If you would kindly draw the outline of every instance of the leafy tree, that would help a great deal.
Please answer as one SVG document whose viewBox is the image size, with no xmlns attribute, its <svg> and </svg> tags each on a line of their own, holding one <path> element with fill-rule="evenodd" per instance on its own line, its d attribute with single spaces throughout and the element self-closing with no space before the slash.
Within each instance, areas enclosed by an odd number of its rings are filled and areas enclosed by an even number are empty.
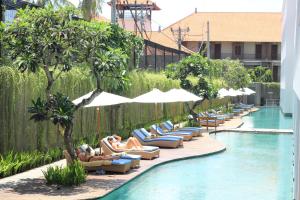
<svg viewBox="0 0 300 200">
<path fill-rule="evenodd" d="M 199 54 L 196 53 L 183 59 L 179 62 L 168 65 L 166 73 L 167 77 L 170 78 L 180 80 L 180 86 L 183 88 L 203 97 L 203 100 L 195 102 L 191 107 L 188 106 L 190 114 L 192 114 L 196 121 L 197 115 L 193 110 L 199 105 L 206 99 L 211 99 L 217 97 L 217 91 L 208 80 L 210 69 L 209 61 L 206 58 Z M 191 77 L 195 80 L 196 84 L 193 84 Z"/>
<path fill-rule="evenodd" d="M 85 20 L 90 21 L 92 18 L 93 17 L 99 14 L 102 10 L 102 8 L 103 0 L 79 0 L 78 9 L 80 9 L 83 17 Z M 70 0 L 34 0 L 35 3 L 42 6 L 46 6 L 50 5 L 54 7 L 54 8 L 58 8 L 64 6 L 74 6 L 73 2 Z"/>
<path fill-rule="evenodd" d="M 246 68 L 241 64 L 239 65 L 235 65 L 229 66 L 227 72 L 226 72 L 224 77 L 228 87 L 236 89 L 238 89 L 246 87 L 250 84 L 251 80 Z"/>
<path fill-rule="evenodd" d="M 256 67 L 252 69 L 249 69 L 248 72 L 253 82 L 272 82 L 272 71 L 269 69 L 265 67 L 259 66 Z"/>
<path fill-rule="evenodd" d="M 102 91 L 102 83 L 104 79 L 108 79 L 114 83 L 113 87 L 118 88 L 122 88 L 128 83 L 127 74 L 127 61 L 132 49 L 133 45 L 140 44 L 139 39 L 117 27 L 112 27 L 106 24 L 96 23 L 74 20 L 72 16 L 78 13 L 72 8 L 68 7 L 64 8 L 60 8 L 56 11 L 49 7 L 42 9 L 31 9 L 19 10 L 16 20 L 10 25 L 5 28 L 3 38 L 5 46 L 5 50 L 10 58 L 21 72 L 29 72 L 34 73 L 40 70 L 44 72 L 47 78 L 47 85 L 45 89 L 45 97 L 39 97 L 28 110 L 32 113 L 31 120 L 38 121 L 51 120 L 53 124 L 57 125 L 64 138 L 65 147 L 73 159 L 75 159 L 73 148 L 72 136 L 74 113 L 81 107 L 89 103 L 96 95 Z M 85 65 L 90 68 L 91 74 L 95 79 L 96 83 L 96 89 L 89 98 L 83 100 L 75 106 L 66 95 L 59 93 L 54 94 L 52 90 L 53 85 L 58 78 L 64 73 L 70 71 L 74 66 L 80 64 Z M 115 37 L 114 34 L 120 31 L 119 35 L 127 35 L 126 40 L 116 40 L 119 42 L 111 42 L 111 38 Z"/>
</svg>

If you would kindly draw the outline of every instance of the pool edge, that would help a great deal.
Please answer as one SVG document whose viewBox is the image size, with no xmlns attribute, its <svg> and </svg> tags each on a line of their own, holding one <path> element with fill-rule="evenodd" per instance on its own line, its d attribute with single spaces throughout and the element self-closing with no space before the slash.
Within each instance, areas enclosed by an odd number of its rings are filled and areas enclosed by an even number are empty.
<svg viewBox="0 0 300 200">
<path fill-rule="evenodd" d="M 90 200 L 94 200 L 101 199 L 107 196 L 118 189 L 127 184 L 128 184 L 133 181 L 137 178 L 151 170 L 162 165 L 166 164 L 183 160 L 185 160 L 202 157 L 210 156 L 212 155 L 221 153 L 225 151 L 226 150 L 226 146 L 224 145 L 225 146 L 221 149 L 213 152 L 205 153 L 207 154 L 196 155 L 179 158 L 177 158 L 161 162 L 154 165 L 142 172 L 136 176 L 130 179 L 119 186 L 115 188 L 107 193 L 105 195 L 94 198 L 87 198 Z"/>
</svg>

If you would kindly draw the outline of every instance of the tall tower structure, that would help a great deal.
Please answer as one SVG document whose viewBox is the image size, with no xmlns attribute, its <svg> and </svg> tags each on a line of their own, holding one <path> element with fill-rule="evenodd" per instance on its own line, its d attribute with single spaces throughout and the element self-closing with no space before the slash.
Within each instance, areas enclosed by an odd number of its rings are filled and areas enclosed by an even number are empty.
<svg viewBox="0 0 300 200">
<path fill-rule="evenodd" d="M 139 35 L 141 35 L 146 31 L 151 31 L 152 19 L 152 11 L 156 11 L 161 9 L 153 2 L 149 0 L 116 0 L 116 16 L 116 20 L 120 26 L 129 31 L 132 31 Z M 109 2 L 109 5 L 111 5 L 111 2 Z"/>
</svg>

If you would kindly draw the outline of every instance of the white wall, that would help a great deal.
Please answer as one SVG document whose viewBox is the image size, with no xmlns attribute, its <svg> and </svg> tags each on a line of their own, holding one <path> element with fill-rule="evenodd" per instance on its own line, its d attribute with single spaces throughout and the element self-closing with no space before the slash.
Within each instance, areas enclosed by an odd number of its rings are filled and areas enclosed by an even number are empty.
<svg viewBox="0 0 300 200">
<path fill-rule="evenodd" d="M 295 67 L 295 56 L 296 58 L 295 49 L 295 36 L 296 2 L 299 0 L 285 0 L 283 8 L 283 24 L 281 54 L 281 101 L 280 105 L 283 112 L 286 113 L 292 113 L 293 107 L 293 98 L 291 98 L 293 94 L 293 79 Z"/>
<path fill-rule="evenodd" d="M 281 49 L 282 49 L 281 54 L 282 61 L 281 74 L 281 107 L 284 112 L 293 114 L 294 126 L 295 145 L 294 180 L 294 200 L 300 200 L 300 136 L 300 92 L 300 0 L 285 0 L 283 10 L 283 24 L 282 31 L 283 35 Z"/>
</svg>

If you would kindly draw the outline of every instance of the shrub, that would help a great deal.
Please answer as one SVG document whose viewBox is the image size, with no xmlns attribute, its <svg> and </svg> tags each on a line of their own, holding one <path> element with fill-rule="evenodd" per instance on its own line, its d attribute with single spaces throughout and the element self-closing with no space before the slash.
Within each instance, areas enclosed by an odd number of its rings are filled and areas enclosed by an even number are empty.
<svg viewBox="0 0 300 200">
<path fill-rule="evenodd" d="M 272 71 L 269 69 L 265 67 L 259 66 L 256 67 L 252 69 L 249 69 L 248 72 L 253 82 L 272 82 Z"/>
<path fill-rule="evenodd" d="M 74 161 L 72 164 L 64 168 L 62 167 L 57 166 L 53 167 L 52 166 L 47 168 L 47 171 L 43 171 L 44 176 L 46 180 L 46 183 L 50 185 L 54 184 L 66 186 L 80 185 L 80 184 L 85 182 L 86 180 L 86 173 L 83 167 L 78 161 Z"/>
<path fill-rule="evenodd" d="M 60 159 L 62 158 L 62 150 L 58 148 L 55 148 L 50 150 L 46 152 L 33 151 L 31 152 L 21 152 L 19 153 L 12 151 L 5 155 L 0 155 L 0 178 L 1 178 L 13 175 L 39 166 L 47 164 Z"/>
</svg>

